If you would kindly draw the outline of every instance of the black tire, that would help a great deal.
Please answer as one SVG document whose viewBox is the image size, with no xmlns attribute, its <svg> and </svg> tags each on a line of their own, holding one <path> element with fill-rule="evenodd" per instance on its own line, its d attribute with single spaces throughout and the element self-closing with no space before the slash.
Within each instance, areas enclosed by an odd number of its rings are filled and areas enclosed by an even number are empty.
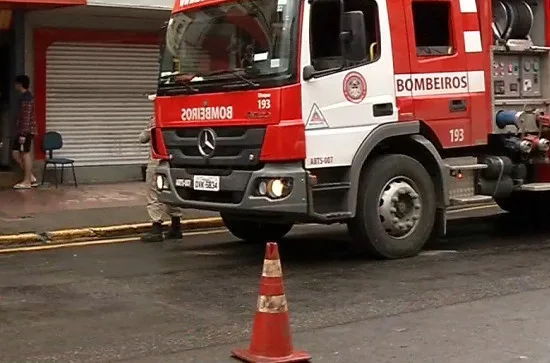
<svg viewBox="0 0 550 363">
<path fill-rule="evenodd" d="M 251 221 L 234 217 L 229 215 L 220 214 L 227 229 L 236 237 L 247 242 L 261 243 L 272 242 L 279 242 L 293 227 L 293 223 L 268 223 Z"/>
<path fill-rule="evenodd" d="M 373 161 L 362 174 L 360 182 L 356 215 L 348 224 L 348 229 L 354 246 L 361 253 L 367 253 L 377 258 L 388 259 L 396 259 L 410 257 L 417 255 L 428 241 L 434 227 L 436 215 L 436 197 L 432 179 L 421 163 L 414 159 L 405 155 L 398 154 L 382 155 Z M 386 212 L 391 210 L 388 205 L 398 206 L 400 209 L 404 208 L 407 213 L 403 216 L 399 215 L 404 223 L 390 222 L 381 215 L 382 207 Z M 394 205 L 388 195 L 399 195 L 400 204 Z M 395 235 L 402 232 L 399 228 L 409 228 L 410 223 L 413 223 L 408 233 L 401 236 Z M 413 192 L 401 194 L 404 190 L 409 192 L 412 188 Z M 397 190 L 398 194 L 387 194 Z M 408 184 L 411 188 L 402 188 Z M 388 224 L 392 225 L 392 229 L 388 229 Z M 394 213 L 402 213 L 402 209 Z"/>
</svg>

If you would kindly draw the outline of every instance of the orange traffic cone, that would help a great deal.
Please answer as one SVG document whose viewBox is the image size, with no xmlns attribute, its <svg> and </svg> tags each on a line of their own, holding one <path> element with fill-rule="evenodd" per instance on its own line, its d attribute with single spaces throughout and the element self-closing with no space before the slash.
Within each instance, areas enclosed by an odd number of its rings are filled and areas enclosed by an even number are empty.
<svg viewBox="0 0 550 363">
<path fill-rule="evenodd" d="M 242 361 L 250 363 L 285 363 L 306 362 L 310 361 L 311 356 L 305 352 L 294 352 L 292 343 L 288 308 L 284 288 L 281 265 L 277 243 L 267 243 L 260 288 L 260 293 L 252 331 L 252 337 L 249 349 L 232 350 L 232 355 Z"/>
</svg>

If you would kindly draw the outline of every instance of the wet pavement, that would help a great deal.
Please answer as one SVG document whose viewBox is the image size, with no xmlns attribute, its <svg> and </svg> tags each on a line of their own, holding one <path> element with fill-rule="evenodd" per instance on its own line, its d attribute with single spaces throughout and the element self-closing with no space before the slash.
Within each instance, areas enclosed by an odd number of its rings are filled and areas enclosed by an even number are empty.
<svg viewBox="0 0 550 363">
<path fill-rule="evenodd" d="M 103 226 L 148 222 L 148 218 L 145 206 L 145 183 L 139 182 L 126 183 L 83 185 L 76 188 L 69 186 L 61 186 L 57 189 L 53 186 L 35 188 L 31 190 L 19 190 L 5 189 L 0 191 L 0 234 L 12 234 L 28 232 L 42 232 L 61 229 Z M 186 217 L 190 219 L 195 218 L 218 216 L 214 213 L 188 209 Z"/>
<path fill-rule="evenodd" d="M 313 362 L 435 362 L 502 363 L 523 361 L 547 363 L 550 352 L 550 309 L 545 302 L 550 296 L 550 238 L 547 231 L 531 233 L 528 225 L 502 216 L 455 220 L 450 223 L 448 236 L 417 257 L 398 261 L 378 261 L 354 258 L 346 248 L 347 234 L 342 226 L 298 226 L 280 245 L 287 294 L 296 344 L 313 355 Z M 129 243 L 18 254 L 0 254 L 0 362 L 12 363 L 39 362 L 202 362 L 231 362 L 228 349 L 247 345 L 258 292 L 264 246 L 241 243 L 222 230 L 189 235 L 183 242 L 173 241 L 162 244 Z"/>
</svg>

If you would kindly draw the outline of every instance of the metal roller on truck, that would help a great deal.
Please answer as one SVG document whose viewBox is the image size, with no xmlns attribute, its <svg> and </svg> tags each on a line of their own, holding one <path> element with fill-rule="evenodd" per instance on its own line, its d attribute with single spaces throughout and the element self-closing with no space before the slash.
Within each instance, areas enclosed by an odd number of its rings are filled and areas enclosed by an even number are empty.
<svg viewBox="0 0 550 363">
<path fill-rule="evenodd" d="M 538 213 L 550 203 L 550 167 L 548 160 L 550 132 L 550 0 L 375 0 L 177 0 L 168 24 L 155 103 L 154 156 L 162 161 L 155 173 L 161 201 L 175 206 L 219 211 L 229 231 L 242 240 L 276 241 L 289 232 L 295 223 L 347 223 L 354 247 L 380 258 L 393 259 L 416 255 L 431 237 L 444 232 L 448 207 L 493 200 L 505 210 L 522 216 Z"/>
</svg>

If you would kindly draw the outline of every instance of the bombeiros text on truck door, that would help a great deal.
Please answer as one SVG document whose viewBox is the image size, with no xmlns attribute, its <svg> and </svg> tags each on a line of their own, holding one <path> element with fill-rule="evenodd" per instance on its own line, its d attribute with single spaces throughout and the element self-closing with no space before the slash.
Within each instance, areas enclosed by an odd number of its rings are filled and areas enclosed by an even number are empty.
<svg viewBox="0 0 550 363">
<path fill-rule="evenodd" d="M 356 250 L 383 258 L 399 258 L 416 255 L 434 233 L 445 231 L 445 210 L 453 205 L 495 200 L 504 210 L 524 215 L 544 209 L 550 194 L 549 137 L 550 71 L 550 0 L 396 0 L 179 0 L 167 25 L 155 105 L 157 125 L 153 133 L 155 158 L 162 159 L 156 173 L 161 202 L 177 206 L 219 211 L 228 229 L 241 240 L 280 240 L 297 222 L 346 223 Z"/>
</svg>

